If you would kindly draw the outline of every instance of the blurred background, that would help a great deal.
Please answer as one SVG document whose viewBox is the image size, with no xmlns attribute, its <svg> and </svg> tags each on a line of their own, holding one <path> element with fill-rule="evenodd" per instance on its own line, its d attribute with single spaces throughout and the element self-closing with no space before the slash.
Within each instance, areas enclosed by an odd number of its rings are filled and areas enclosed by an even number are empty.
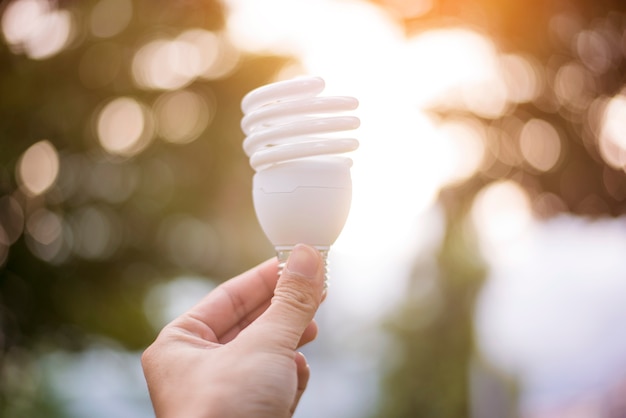
<svg viewBox="0 0 626 418">
<path fill-rule="evenodd" d="M 359 149 L 353 155 L 354 204 L 345 229 L 332 249 L 330 294 L 317 316 L 321 334 L 305 350 L 313 375 L 295 417 L 549 418 L 626 418 L 626 125 L 626 5 L 622 0 L 370 0 L 222 0 L 4 0 L 0 10 L 0 417 L 153 417 L 138 358 L 162 326 L 221 282 L 274 255 L 257 223 L 251 200 L 251 170 L 241 146 L 239 103 L 245 92 L 269 82 L 311 73 L 326 78 L 328 94 L 352 95 L 360 99 Z"/>
</svg>

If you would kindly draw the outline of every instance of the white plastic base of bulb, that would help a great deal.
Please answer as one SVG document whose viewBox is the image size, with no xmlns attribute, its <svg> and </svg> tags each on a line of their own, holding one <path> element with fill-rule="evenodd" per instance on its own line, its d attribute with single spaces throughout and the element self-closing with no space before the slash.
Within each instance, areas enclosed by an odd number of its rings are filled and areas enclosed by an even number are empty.
<svg viewBox="0 0 626 418">
<path fill-rule="evenodd" d="M 330 159 L 310 159 L 293 161 L 275 165 L 255 174 L 253 182 L 253 202 L 259 223 L 272 244 L 276 247 L 294 245 L 299 243 L 328 248 L 338 237 L 348 216 L 351 200 L 351 190 L 350 167 L 344 160 Z"/>
<path fill-rule="evenodd" d="M 294 246 L 280 246 L 275 248 L 278 261 L 278 273 L 280 277 Z M 325 246 L 312 246 L 317 249 L 321 255 L 324 263 L 324 272 L 325 276 L 324 287 L 327 288 L 328 286 L 329 275 L 328 264 L 328 255 L 331 247 Z"/>
</svg>

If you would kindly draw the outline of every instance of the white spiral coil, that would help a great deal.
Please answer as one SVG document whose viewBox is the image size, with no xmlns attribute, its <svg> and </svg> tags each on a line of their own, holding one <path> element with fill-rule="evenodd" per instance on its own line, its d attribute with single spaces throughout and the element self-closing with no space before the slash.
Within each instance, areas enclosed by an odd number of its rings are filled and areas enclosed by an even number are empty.
<svg viewBox="0 0 626 418">
<path fill-rule="evenodd" d="M 292 160 L 340 154 L 355 150 L 359 144 L 355 138 L 336 138 L 332 134 L 358 128 L 360 122 L 357 117 L 348 115 L 332 116 L 337 113 L 353 110 L 358 107 L 358 102 L 355 98 L 343 96 L 319 97 L 325 86 L 323 79 L 316 77 L 303 77 L 262 86 L 248 93 L 243 99 L 241 105 L 244 115 L 240 125 L 246 136 L 243 145 L 244 151 L 250 159 L 250 164 L 255 171 L 259 171 L 274 164 Z M 346 163 L 351 164 L 351 159 L 345 158 Z"/>
</svg>

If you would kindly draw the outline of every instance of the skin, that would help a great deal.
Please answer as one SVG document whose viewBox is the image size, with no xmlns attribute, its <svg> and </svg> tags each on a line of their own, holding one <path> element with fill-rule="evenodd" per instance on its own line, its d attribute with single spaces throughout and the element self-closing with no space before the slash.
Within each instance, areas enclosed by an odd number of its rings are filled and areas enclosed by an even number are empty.
<svg viewBox="0 0 626 418">
<path fill-rule="evenodd" d="M 297 349 L 317 336 L 317 326 L 313 318 L 324 296 L 324 271 L 322 258 L 316 250 L 304 245 L 298 245 L 294 249 L 279 279 L 276 259 L 271 259 L 220 285 L 195 306 L 166 326 L 143 354 L 142 363 L 152 402 L 157 418 L 181 417 L 190 418 L 266 417 L 276 418 L 292 416 L 300 398 L 306 388 L 310 373 L 306 360 Z"/>
</svg>

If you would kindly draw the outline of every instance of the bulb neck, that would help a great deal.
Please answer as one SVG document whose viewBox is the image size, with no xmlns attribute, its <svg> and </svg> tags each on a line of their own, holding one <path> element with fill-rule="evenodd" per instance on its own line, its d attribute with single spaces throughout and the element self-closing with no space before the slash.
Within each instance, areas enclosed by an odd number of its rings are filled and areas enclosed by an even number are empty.
<svg viewBox="0 0 626 418">
<path fill-rule="evenodd" d="M 278 261 L 278 275 L 280 276 L 294 247 L 292 246 L 277 246 L 275 248 Z M 317 249 L 322 257 L 324 265 L 324 288 L 328 287 L 329 274 L 328 263 L 328 255 L 330 250 L 330 246 L 315 246 L 314 244 L 313 248 Z"/>
</svg>

